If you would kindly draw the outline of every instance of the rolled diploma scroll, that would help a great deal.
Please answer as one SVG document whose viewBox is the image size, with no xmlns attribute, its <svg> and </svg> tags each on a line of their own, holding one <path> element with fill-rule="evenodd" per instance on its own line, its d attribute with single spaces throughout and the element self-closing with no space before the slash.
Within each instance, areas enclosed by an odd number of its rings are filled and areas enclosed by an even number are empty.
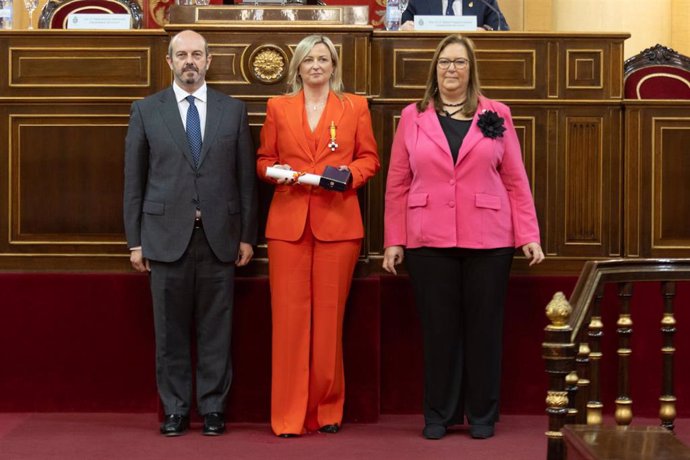
<svg viewBox="0 0 690 460">
<path fill-rule="evenodd" d="M 321 177 L 322 176 L 314 174 L 300 172 L 292 170 L 287 170 L 268 166 L 266 169 L 266 176 L 270 178 L 279 179 L 291 179 L 300 184 L 319 186 Z"/>
</svg>

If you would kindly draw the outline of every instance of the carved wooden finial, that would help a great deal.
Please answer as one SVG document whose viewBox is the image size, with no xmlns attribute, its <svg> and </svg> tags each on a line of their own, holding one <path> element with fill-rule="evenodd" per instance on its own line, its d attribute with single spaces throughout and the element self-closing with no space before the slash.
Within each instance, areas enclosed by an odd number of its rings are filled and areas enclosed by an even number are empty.
<svg viewBox="0 0 690 460">
<path fill-rule="evenodd" d="M 546 315 L 551 322 L 550 328 L 559 329 L 566 328 L 570 316 L 572 312 L 572 307 L 563 293 L 559 291 L 553 295 L 552 299 L 548 304 L 546 308 Z"/>
</svg>

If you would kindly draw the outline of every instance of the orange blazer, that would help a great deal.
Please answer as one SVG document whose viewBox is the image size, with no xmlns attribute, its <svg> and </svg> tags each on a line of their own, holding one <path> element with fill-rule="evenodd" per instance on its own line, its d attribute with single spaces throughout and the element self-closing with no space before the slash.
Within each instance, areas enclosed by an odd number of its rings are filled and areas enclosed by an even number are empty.
<svg viewBox="0 0 690 460">
<path fill-rule="evenodd" d="M 326 166 L 348 165 L 352 175 L 352 187 L 344 192 L 331 191 L 314 186 L 296 185 L 276 185 L 266 224 L 266 238 L 297 242 L 308 222 L 315 237 L 322 241 L 336 241 L 363 238 L 364 232 L 356 189 L 364 185 L 380 168 L 367 100 L 363 97 L 345 93 L 341 98 L 331 91 L 322 117 L 321 132 L 313 133 L 319 140 L 315 155 L 309 147 L 303 126 L 305 114 L 304 93 L 300 92 L 295 95 L 281 96 L 268 100 L 266 120 L 261 131 L 261 144 L 257 154 L 257 172 L 260 178 L 271 183 L 276 183 L 265 177 L 266 167 L 278 164 L 289 164 L 293 170 L 321 175 Z M 328 146 L 330 140 L 329 127 L 332 120 L 335 124 L 337 148 L 333 152 Z"/>
</svg>

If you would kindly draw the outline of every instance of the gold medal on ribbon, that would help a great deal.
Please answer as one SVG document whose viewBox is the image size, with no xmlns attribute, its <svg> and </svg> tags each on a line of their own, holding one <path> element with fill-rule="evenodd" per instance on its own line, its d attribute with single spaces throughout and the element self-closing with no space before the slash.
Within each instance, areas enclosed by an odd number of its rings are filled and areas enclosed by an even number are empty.
<svg viewBox="0 0 690 460">
<path fill-rule="evenodd" d="M 330 136 L 330 141 L 328 145 L 328 147 L 332 150 L 330 151 L 335 151 L 338 146 L 336 142 L 336 126 L 334 122 L 335 121 L 332 121 L 329 128 Z"/>
</svg>

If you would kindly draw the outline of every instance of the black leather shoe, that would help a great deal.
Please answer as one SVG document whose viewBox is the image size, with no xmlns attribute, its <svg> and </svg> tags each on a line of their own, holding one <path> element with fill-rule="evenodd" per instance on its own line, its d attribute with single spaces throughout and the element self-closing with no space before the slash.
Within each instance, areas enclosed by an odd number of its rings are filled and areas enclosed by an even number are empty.
<svg viewBox="0 0 690 460">
<path fill-rule="evenodd" d="M 336 424 L 329 424 L 321 427 L 318 431 L 322 433 L 326 433 L 333 434 L 338 433 L 340 427 Z"/>
<path fill-rule="evenodd" d="M 494 425 L 471 425 L 470 428 L 470 436 L 474 439 L 486 439 L 494 436 Z"/>
<path fill-rule="evenodd" d="M 160 428 L 160 433 L 165 436 L 172 437 L 181 435 L 188 429 L 189 425 L 189 417 L 185 415 L 177 414 L 170 414 L 165 416 L 165 418 Z"/>
<path fill-rule="evenodd" d="M 438 424 L 427 424 L 424 428 L 423 432 L 423 436 L 427 439 L 432 440 L 438 440 L 444 437 L 446 433 L 446 427 L 442 425 Z"/>
<path fill-rule="evenodd" d="M 277 436 L 284 438 L 294 438 L 299 436 L 297 434 L 289 433 L 284 433 Z"/>
<path fill-rule="evenodd" d="M 223 413 L 217 412 L 213 412 L 204 415 L 204 424 L 202 434 L 208 436 L 217 436 L 222 434 L 225 432 L 225 428 L 224 417 Z"/>
</svg>

